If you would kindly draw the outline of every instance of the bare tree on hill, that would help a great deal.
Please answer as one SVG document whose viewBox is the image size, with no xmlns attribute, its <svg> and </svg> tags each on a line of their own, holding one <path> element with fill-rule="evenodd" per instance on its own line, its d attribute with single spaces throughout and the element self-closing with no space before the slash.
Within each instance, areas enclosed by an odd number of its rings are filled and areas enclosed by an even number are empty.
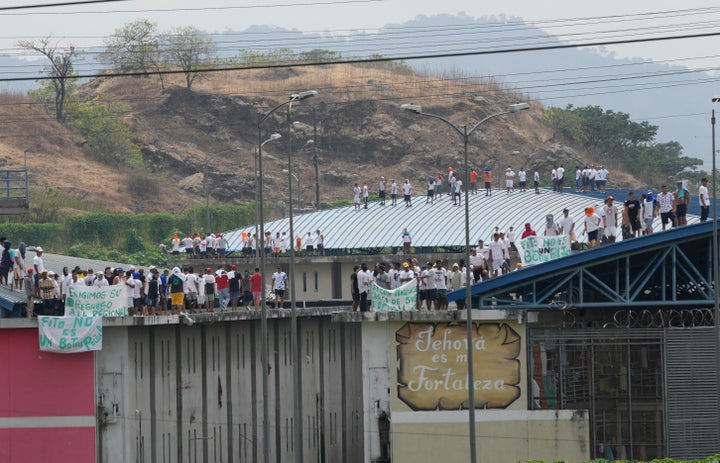
<svg viewBox="0 0 720 463">
<path fill-rule="evenodd" d="M 74 78 L 74 70 L 73 61 L 76 55 L 74 46 L 70 45 L 65 48 L 61 48 L 57 44 L 51 45 L 49 37 L 43 39 L 20 41 L 16 44 L 21 48 L 38 53 L 44 56 L 50 61 L 50 65 L 44 70 L 48 75 L 54 94 L 54 101 L 55 117 L 58 122 L 64 122 L 65 116 L 64 111 L 69 84 Z"/>
<path fill-rule="evenodd" d="M 168 65 L 181 67 L 180 68 L 185 76 L 186 87 L 189 91 L 194 81 L 203 76 L 202 69 L 215 58 L 216 52 L 216 47 L 214 42 L 210 39 L 206 37 L 197 29 L 193 27 L 180 27 L 165 35 L 164 38 L 166 43 L 164 47 L 165 60 Z"/>
<path fill-rule="evenodd" d="M 100 62 L 111 66 L 115 69 L 122 71 L 136 71 L 145 72 L 158 69 L 160 62 L 160 36 L 157 29 L 157 24 L 146 19 L 141 19 L 128 23 L 114 31 L 112 35 L 105 39 L 105 49 L 99 56 Z"/>
</svg>

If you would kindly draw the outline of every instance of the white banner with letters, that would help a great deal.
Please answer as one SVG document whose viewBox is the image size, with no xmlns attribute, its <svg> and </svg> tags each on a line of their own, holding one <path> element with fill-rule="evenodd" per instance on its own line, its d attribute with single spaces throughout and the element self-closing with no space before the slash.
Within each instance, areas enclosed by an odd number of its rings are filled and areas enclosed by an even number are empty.
<svg viewBox="0 0 720 463">
<path fill-rule="evenodd" d="M 101 287 L 69 286 L 65 307 L 65 316 L 92 317 L 96 316 L 107 317 L 124 317 L 128 315 L 127 296 L 127 290 L 125 284 Z"/>
<path fill-rule="evenodd" d="M 518 250 L 523 266 L 532 265 L 570 255 L 571 253 L 570 238 L 566 235 L 560 236 L 547 236 L 541 237 L 531 236 L 518 241 Z"/>
<path fill-rule="evenodd" d="M 372 302 L 371 309 L 374 311 L 415 311 L 417 308 L 417 279 L 413 278 L 412 280 L 394 290 L 389 290 L 382 288 L 373 282 L 372 291 Z"/>
<path fill-rule="evenodd" d="M 63 317 L 47 316 L 38 316 L 40 351 L 60 353 L 73 353 L 102 350 L 102 317 L 83 317 L 67 316 Z"/>
</svg>

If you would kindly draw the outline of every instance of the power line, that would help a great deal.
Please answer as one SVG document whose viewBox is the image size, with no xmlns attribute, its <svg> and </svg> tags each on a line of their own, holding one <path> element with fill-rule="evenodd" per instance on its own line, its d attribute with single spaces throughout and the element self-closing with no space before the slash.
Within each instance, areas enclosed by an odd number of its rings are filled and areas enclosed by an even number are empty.
<svg viewBox="0 0 720 463">
<path fill-rule="evenodd" d="M 16 6 L 0 7 L 0 11 L 22 10 L 31 9 L 45 8 L 56 7 L 73 6 L 94 4 L 98 4 L 111 3 L 132 1 L 134 0 L 78 0 L 76 1 L 70 1 L 66 2 L 54 3 L 31 5 L 20 5 Z"/>
</svg>

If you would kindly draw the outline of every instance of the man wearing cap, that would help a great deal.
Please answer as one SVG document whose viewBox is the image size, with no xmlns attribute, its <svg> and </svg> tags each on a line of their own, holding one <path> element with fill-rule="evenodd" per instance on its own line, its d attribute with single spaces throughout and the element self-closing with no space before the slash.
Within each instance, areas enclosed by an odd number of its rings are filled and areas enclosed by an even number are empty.
<svg viewBox="0 0 720 463">
<path fill-rule="evenodd" d="M 687 225 L 687 211 L 690 201 L 690 194 L 688 190 L 683 187 L 683 183 L 680 179 L 677 182 L 677 189 L 674 194 L 675 198 L 675 211 L 677 223 L 678 226 Z"/>
<path fill-rule="evenodd" d="M 521 239 L 524 239 L 530 236 L 536 236 L 536 232 L 531 228 L 531 224 L 528 222 L 524 224 L 525 228 L 522 233 L 521 235 Z"/>
<path fill-rule="evenodd" d="M 495 233 L 492 240 L 489 245 L 490 253 L 492 264 L 492 270 L 493 276 L 497 276 L 501 274 L 504 263 L 504 256 L 503 245 L 500 239 L 500 233 Z"/>
<path fill-rule="evenodd" d="M 640 209 L 641 209 L 639 201 L 635 197 L 634 191 L 629 192 L 628 200 L 625 202 L 622 215 L 623 219 L 623 225 L 629 227 L 629 236 L 632 237 L 639 236 L 640 231 L 642 228 L 639 217 Z"/>
<path fill-rule="evenodd" d="M 52 315 L 54 307 L 54 292 L 55 286 L 53 280 L 50 280 L 47 269 L 42 269 L 40 277 L 37 287 L 39 297 L 42 301 L 43 315 Z"/>
<path fill-rule="evenodd" d="M 604 204 L 600 211 L 600 215 L 603 221 L 604 234 L 607 239 L 608 243 L 613 243 L 616 241 L 617 231 L 617 208 L 614 204 L 614 200 L 613 196 L 608 196 L 606 199 Z"/>
<path fill-rule="evenodd" d="M 648 190 L 646 197 L 641 203 L 642 211 L 642 216 L 644 223 L 645 227 L 644 234 L 649 234 L 653 233 L 653 223 L 658 214 L 658 204 L 653 194 L 653 190 Z"/>
<path fill-rule="evenodd" d="M 96 278 L 93 282 L 92 286 L 97 287 L 102 287 L 109 286 L 109 283 L 103 272 L 99 271 L 97 272 L 96 273 Z"/>
<path fill-rule="evenodd" d="M 675 209 L 675 196 L 668 191 L 667 185 L 661 185 L 661 193 L 657 197 L 657 201 L 661 218 L 663 232 L 666 228 L 666 226 L 669 222 L 674 227 L 676 224 L 676 219 L 674 211 Z"/>
<path fill-rule="evenodd" d="M 275 309 L 283 308 L 284 304 L 284 296 L 287 289 L 288 281 L 287 274 L 283 271 L 281 266 L 277 266 L 277 271 L 273 274 L 271 278 L 273 283 L 273 291 L 275 295 Z"/>
<path fill-rule="evenodd" d="M 507 193 L 508 195 L 514 187 L 514 180 L 515 174 L 509 166 L 506 169 L 504 177 L 505 179 L 505 185 Z"/>
<path fill-rule="evenodd" d="M 229 303 L 230 298 L 229 293 L 229 279 L 226 271 L 222 268 L 216 272 L 215 280 L 217 293 L 218 295 L 220 309 L 224 312 L 227 308 Z"/>
<path fill-rule="evenodd" d="M 35 276 L 35 286 L 37 286 L 41 272 L 44 270 L 44 265 L 42 257 L 43 248 L 38 246 L 35 250 L 37 254 L 33 258 L 33 265 Z"/>
</svg>

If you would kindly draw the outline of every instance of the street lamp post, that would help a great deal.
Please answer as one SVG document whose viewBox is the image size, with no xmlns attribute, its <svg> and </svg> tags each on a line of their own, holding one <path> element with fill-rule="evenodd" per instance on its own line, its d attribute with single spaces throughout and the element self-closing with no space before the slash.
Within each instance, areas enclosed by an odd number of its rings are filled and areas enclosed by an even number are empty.
<svg viewBox="0 0 720 463">
<path fill-rule="evenodd" d="M 401 109 L 415 114 L 440 120 L 451 127 L 463 139 L 465 178 L 464 182 L 465 210 L 465 249 L 466 283 L 465 303 L 467 332 L 467 366 L 468 404 L 468 422 L 470 445 L 470 463 L 476 463 L 475 411 L 475 399 L 473 353 L 473 331 L 471 305 L 471 280 L 470 257 L 469 187 L 468 148 L 469 137 L 482 125 L 491 119 L 507 114 L 529 109 L 529 103 L 517 103 L 509 106 L 507 110 L 487 116 L 469 129 L 467 125 L 457 126 L 448 120 L 438 115 L 423 112 L 421 106 L 412 104 L 401 104 Z"/>
<path fill-rule="evenodd" d="M 716 143 L 715 126 L 716 122 L 715 111 L 718 102 L 720 102 L 720 96 L 715 96 L 711 99 L 713 104 L 711 117 L 712 135 L 712 238 L 712 242 L 711 246 L 713 271 L 714 319 L 714 325 L 716 341 L 716 374 L 720 380 L 720 281 L 718 261 L 719 257 L 718 252 L 717 196 L 716 185 Z M 720 396 L 718 396 L 718 410 L 720 413 Z M 720 425 L 717 429 L 720 430 Z"/>
<path fill-rule="evenodd" d="M 269 397 L 268 382 L 269 363 L 267 339 L 267 318 L 265 284 L 265 273 L 266 259 L 264 247 L 264 219 L 262 157 L 262 125 L 271 115 L 284 106 L 288 106 L 287 119 L 289 123 L 293 103 L 318 95 L 314 89 L 290 95 L 289 100 L 278 105 L 265 114 L 259 116 L 258 125 L 258 155 L 259 221 L 258 246 L 260 250 L 261 285 L 261 356 L 263 371 L 262 375 L 263 415 L 263 463 L 269 463 L 269 438 L 270 434 L 269 421 L 270 414 L 268 401 Z M 290 276 L 292 317 L 291 322 L 291 342 L 293 369 L 293 384 L 295 404 L 293 413 L 295 460 L 302 461 L 302 446 L 301 433 L 302 429 L 301 406 L 298 399 L 299 391 L 299 372 L 297 346 L 297 323 L 295 301 L 293 296 L 294 280 L 294 248 L 291 244 L 290 251 Z M 292 234 L 292 206 L 290 212 L 290 225 Z M 291 190 L 289 198 L 292 205 Z M 276 139 L 281 137 L 278 133 Z"/>
</svg>

